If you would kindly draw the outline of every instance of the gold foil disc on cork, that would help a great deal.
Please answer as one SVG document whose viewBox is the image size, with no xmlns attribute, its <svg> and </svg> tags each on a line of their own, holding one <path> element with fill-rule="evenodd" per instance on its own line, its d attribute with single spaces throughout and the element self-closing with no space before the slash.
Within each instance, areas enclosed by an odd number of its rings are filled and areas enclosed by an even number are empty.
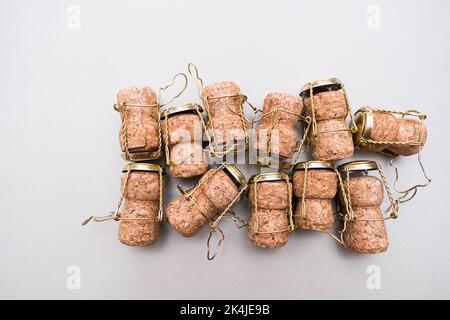
<svg viewBox="0 0 450 320">
<path fill-rule="evenodd" d="M 332 162 L 326 161 L 309 161 L 305 162 L 300 162 L 295 165 L 293 169 L 295 170 L 293 171 L 300 170 L 305 170 L 306 166 L 308 169 L 325 169 L 334 170 L 335 168 L 334 164 Z"/>
<path fill-rule="evenodd" d="M 202 114 L 203 110 L 201 106 L 197 104 L 193 103 L 188 103 L 190 104 L 186 104 L 169 108 L 162 112 L 161 115 L 161 120 L 163 120 L 167 117 L 170 117 L 176 114 L 182 113 L 186 113 L 188 112 L 196 114 L 197 109 Z"/>
<path fill-rule="evenodd" d="M 377 162 L 375 161 L 365 160 L 362 160 L 358 161 L 353 161 L 345 163 L 339 166 L 338 166 L 337 170 L 340 172 L 353 171 L 362 171 L 379 170 L 379 166 Z"/>
<path fill-rule="evenodd" d="M 133 171 L 142 171 L 155 172 L 159 172 L 161 171 L 164 175 L 164 170 L 160 165 L 153 163 L 132 163 L 134 164 L 129 164 L 125 166 L 122 170 L 122 172 L 127 172 L 128 170 Z"/>
<path fill-rule="evenodd" d="M 247 181 L 245 177 L 241 172 L 235 165 L 228 163 L 224 163 L 223 166 L 226 171 L 243 187 L 244 187 L 247 185 Z"/>
<path fill-rule="evenodd" d="M 363 150 L 367 143 L 363 139 L 369 139 L 371 131 L 373 127 L 373 117 L 372 108 L 364 107 L 359 109 L 359 110 L 355 112 L 355 122 L 357 129 L 353 134 L 353 139 L 356 146 Z"/>
<path fill-rule="evenodd" d="M 272 173 L 264 173 L 252 176 L 249 180 L 249 184 L 253 183 L 257 177 L 257 182 L 278 181 L 286 181 L 286 174 L 281 172 L 274 172 Z M 289 181 L 292 181 L 292 179 L 293 178 L 289 177 Z"/>
<path fill-rule="evenodd" d="M 304 98 L 308 97 L 310 93 L 311 85 L 314 93 L 314 89 L 318 89 L 320 88 L 327 89 L 331 91 L 335 91 L 341 89 L 343 85 L 342 86 L 342 82 L 339 79 L 335 78 L 328 78 L 330 79 L 319 80 L 308 83 L 303 86 L 301 90 L 299 95 Z"/>
</svg>

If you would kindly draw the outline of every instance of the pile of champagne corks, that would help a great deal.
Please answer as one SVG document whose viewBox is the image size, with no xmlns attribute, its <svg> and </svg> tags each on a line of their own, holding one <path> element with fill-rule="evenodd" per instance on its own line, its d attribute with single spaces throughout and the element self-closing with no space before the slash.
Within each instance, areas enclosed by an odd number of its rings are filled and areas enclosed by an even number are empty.
<svg viewBox="0 0 450 320">
<path fill-rule="evenodd" d="M 248 120 L 243 109 L 245 98 L 236 82 L 224 81 L 204 86 L 201 91 L 201 102 L 172 107 L 161 108 L 157 94 L 148 87 L 136 87 L 120 90 L 117 96 L 117 104 L 122 120 L 119 136 L 119 141 L 124 158 L 131 162 L 123 169 L 121 188 L 124 205 L 114 218 L 119 221 L 119 240 L 126 245 L 135 246 L 149 245 L 158 240 L 161 223 L 166 221 L 182 236 L 191 237 L 206 225 L 212 230 L 217 227 L 223 217 L 233 214 L 232 207 L 244 198 L 249 204 L 248 217 L 243 217 L 251 244 L 264 248 L 278 248 L 287 244 L 289 233 L 304 230 L 320 231 L 331 234 L 337 230 L 343 245 L 359 253 L 378 253 L 388 250 L 388 239 L 384 216 L 381 208 L 388 186 L 384 176 L 378 177 L 368 172 L 383 171 L 378 163 L 369 160 L 334 163 L 353 156 L 355 148 L 386 154 L 406 156 L 419 153 L 425 143 L 428 134 L 422 121 L 382 109 L 364 107 L 353 116 L 343 84 L 338 79 L 328 79 L 308 83 L 302 89 L 299 96 L 272 92 L 265 97 L 258 124 Z M 245 152 L 254 152 L 259 158 L 274 157 L 287 162 L 297 152 L 312 157 L 308 160 L 297 161 L 286 168 L 258 174 L 247 179 L 237 166 L 216 157 L 214 165 L 209 166 L 205 141 L 214 147 L 225 147 L 245 142 Z M 167 209 L 163 212 L 165 173 L 179 179 L 199 177 L 196 183 L 185 191 L 182 187 L 178 198 L 167 204 Z M 310 150 L 299 150 L 299 143 L 304 137 Z M 164 156 L 166 171 L 158 161 Z M 266 162 L 259 162 L 260 168 L 272 165 Z M 301 126 L 304 130 L 302 138 L 300 133 Z"/>
</svg>

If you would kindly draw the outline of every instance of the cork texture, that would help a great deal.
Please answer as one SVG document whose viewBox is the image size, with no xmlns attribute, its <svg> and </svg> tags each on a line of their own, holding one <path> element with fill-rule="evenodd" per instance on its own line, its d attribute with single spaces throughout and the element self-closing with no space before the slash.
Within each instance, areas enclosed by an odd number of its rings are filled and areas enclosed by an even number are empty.
<svg viewBox="0 0 450 320">
<path fill-rule="evenodd" d="M 350 190 L 350 195 L 352 207 L 361 207 L 378 206 L 382 204 L 384 196 L 384 189 L 381 180 L 376 177 L 372 176 L 366 176 L 350 177 L 349 182 L 347 180 L 344 175 L 343 179 L 344 189 L 345 191 Z M 343 197 L 340 191 L 340 200 L 344 205 Z"/>
<path fill-rule="evenodd" d="M 278 112 L 276 117 L 279 124 L 283 126 L 283 125 L 294 126 L 299 119 L 303 109 L 303 103 L 301 98 L 293 96 L 288 94 L 271 92 L 265 97 L 263 109 L 263 114 L 268 114 L 276 109 L 286 111 L 290 113 L 282 112 Z M 271 122 L 271 116 L 265 116 L 262 121 L 265 123 L 270 124 Z"/>
<path fill-rule="evenodd" d="M 123 243 L 130 246 L 143 246 L 153 244 L 158 239 L 160 232 L 160 223 L 156 220 L 158 216 L 159 201 L 146 201 L 126 199 L 120 216 L 125 220 L 120 220 L 119 227 L 118 238 Z M 127 219 L 133 219 L 138 218 L 145 220 L 126 220 Z"/>
<path fill-rule="evenodd" d="M 368 254 L 373 254 L 383 252 L 387 250 L 389 245 L 387 233 L 381 210 L 379 206 L 374 206 L 372 207 L 357 207 L 353 209 L 355 216 L 355 221 L 348 221 L 346 230 L 344 232 L 344 241 L 347 247 L 359 253 Z"/>
<path fill-rule="evenodd" d="M 208 171 L 198 182 L 199 186 L 191 196 L 193 201 L 189 200 L 184 196 L 181 196 L 174 201 L 170 203 L 166 210 L 166 214 L 170 224 L 183 236 L 189 237 L 195 234 L 207 221 L 205 218 L 211 219 L 216 214 L 220 213 L 232 202 L 239 192 L 237 187 L 226 173 L 221 168 L 211 175 Z"/>
<path fill-rule="evenodd" d="M 326 199 L 330 199 L 335 197 L 337 193 L 338 179 L 335 171 L 324 169 L 308 169 L 306 183 L 306 190 L 305 194 L 306 198 Z M 293 175 L 293 185 L 294 193 L 296 197 L 302 197 L 303 193 L 305 172 L 302 170 L 296 170 Z"/>
<path fill-rule="evenodd" d="M 341 91 L 327 91 L 323 92 L 313 94 L 314 104 L 314 111 L 316 120 L 319 121 L 334 119 L 344 119 L 348 114 L 344 93 Z M 304 110 L 305 115 L 312 117 L 311 100 L 309 96 L 303 100 L 304 106 Z"/>
<path fill-rule="evenodd" d="M 395 141 L 398 130 L 398 124 L 395 117 L 391 113 L 377 112 L 372 112 L 373 116 L 373 125 L 371 131 L 369 135 L 369 139 L 376 141 Z M 368 145 L 364 147 L 364 150 L 375 152 L 379 152 L 386 149 L 387 145 L 368 144 Z"/>
<path fill-rule="evenodd" d="M 209 176 L 208 171 L 200 180 L 200 188 L 218 212 L 223 211 L 233 200 L 237 195 L 239 191 L 237 187 L 231 178 L 221 169 L 212 174 L 207 180 L 206 177 Z M 214 168 L 209 170 L 215 170 Z"/>
<path fill-rule="evenodd" d="M 275 115 L 267 115 L 263 117 L 262 122 L 256 129 L 255 138 L 253 142 L 253 148 L 256 149 L 261 156 L 265 156 L 268 151 L 274 156 L 278 156 L 282 158 L 290 158 L 294 155 L 297 142 L 299 138 L 295 130 L 295 127 L 302 112 L 303 104 L 301 99 L 288 94 L 280 93 L 269 93 L 264 100 L 263 113 L 267 114 L 277 109 L 286 111 L 291 113 L 279 112 Z M 269 140 L 270 142 L 270 151 L 269 148 Z"/>
<path fill-rule="evenodd" d="M 217 116 L 221 117 L 225 116 L 234 117 L 239 117 L 233 113 L 240 113 L 241 108 L 240 103 L 240 99 L 237 97 L 228 98 L 212 99 L 208 100 L 208 104 L 210 113 L 213 117 Z M 222 81 L 216 83 L 210 84 L 204 87 L 202 93 L 202 98 L 213 98 L 223 96 L 227 96 L 234 95 L 240 93 L 240 89 L 238 85 L 233 81 Z"/>
<path fill-rule="evenodd" d="M 284 209 L 288 208 L 289 204 L 288 188 L 285 181 L 269 181 L 265 182 L 257 182 L 257 202 L 258 208 L 267 209 Z M 255 194 L 254 190 L 255 184 L 253 183 L 249 185 L 248 197 L 250 201 L 253 206 L 255 205 Z"/>
<path fill-rule="evenodd" d="M 323 231 L 331 229 L 334 223 L 334 217 L 332 203 L 332 199 L 305 199 L 305 208 L 304 215 L 302 215 L 302 202 L 300 198 L 298 201 L 295 210 L 294 218 L 294 222 L 299 228 L 309 230 L 321 230 Z"/>
<path fill-rule="evenodd" d="M 204 152 L 201 144 L 193 142 L 191 143 L 181 143 L 174 145 L 170 147 L 170 155 L 171 163 L 169 166 L 169 170 L 172 176 L 178 178 L 187 178 L 197 176 L 203 174 L 207 171 L 208 167 L 208 163 Z"/>
<path fill-rule="evenodd" d="M 263 123 L 256 128 L 255 137 L 253 141 L 253 148 L 257 150 L 260 155 L 265 155 L 269 148 L 269 140 L 270 142 L 270 150 L 272 156 L 277 155 L 283 158 L 290 158 L 294 155 L 298 138 L 297 134 L 294 129 L 287 126 L 276 126 L 273 130 L 271 124 Z M 268 139 L 271 134 L 271 140 Z"/>
<path fill-rule="evenodd" d="M 168 120 L 162 120 L 162 130 L 164 141 L 164 143 L 170 146 L 181 143 L 194 142 L 192 141 L 202 142 L 202 127 L 201 120 L 197 114 L 189 113 L 183 113 L 171 116 L 170 116 Z M 168 129 L 168 134 L 166 134 L 166 126 Z"/>
<path fill-rule="evenodd" d="M 159 201 L 159 192 L 160 188 L 159 183 L 159 172 L 137 171 L 131 171 L 129 175 L 127 186 L 124 193 L 124 197 L 127 199 L 147 201 Z M 123 190 L 124 185 L 126 178 L 127 173 L 124 173 L 121 178 L 121 190 Z"/>
<path fill-rule="evenodd" d="M 207 221 L 206 216 L 209 220 L 215 215 L 216 209 L 208 199 L 200 188 L 193 192 L 191 196 L 192 200 L 189 200 L 186 196 L 182 195 L 168 205 L 166 212 L 166 215 L 171 226 L 184 237 L 189 237 L 194 235 Z"/>
<path fill-rule="evenodd" d="M 317 121 L 317 135 L 312 142 L 312 156 L 314 160 L 333 161 L 339 160 L 353 156 L 354 148 L 352 134 L 350 131 L 342 131 L 348 128 L 345 119 L 332 119 L 330 120 Z"/>
<path fill-rule="evenodd" d="M 132 246 L 138 246 L 149 245 L 156 241 L 159 236 L 160 225 L 157 220 L 160 196 L 160 181 L 158 172 L 138 171 L 130 171 L 127 181 L 127 173 L 123 173 L 121 179 L 121 190 L 123 190 L 126 182 L 127 182 L 124 192 L 124 206 L 121 212 L 121 220 L 119 226 L 119 240 L 123 243 Z M 125 220 L 131 218 L 144 218 L 144 220 Z"/>
<path fill-rule="evenodd" d="M 288 227 L 288 218 L 285 210 L 267 209 L 258 208 L 258 214 L 256 215 L 255 208 L 252 207 L 248 223 L 249 223 L 248 232 L 248 237 L 252 244 L 264 248 L 276 248 L 284 246 L 288 240 L 288 232 L 286 231 Z"/>
<path fill-rule="evenodd" d="M 242 113 L 241 104 L 241 99 L 237 97 L 230 98 L 208 99 L 208 108 L 211 121 L 208 122 L 207 127 L 211 131 L 215 138 L 215 143 L 229 145 L 237 141 L 245 139 L 245 133 L 243 125 L 248 129 L 248 123 L 243 124 L 240 114 Z M 232 81 L 223 81 L 205 86 L 202 92 L 202 98 L 210 97 L 210 98 L 237 94 L 240 93 L 240 89 L 236 83 Z"/>
<path fill-rule="evenodd" d="M 403 118 L 398 118 L 397 121 L 397 132 L 396 136 L 394 140 L 399 142 L 416 141 L 420 141 L 420 142 L 420 146 L 409 146 L 405 145 L 403 146 L 399 145 L 395 146 L 389 146 L 388 149 L 389 150 L 403 156 L 407 156 L 412 155 L 418 153 L 425 143 L 427 138 L 427 130 L 425 126 L 423 126 L 421 131 L 421 122 L 415 119 Z M 420 140 L 419 139 L 419 133 L 420 135 Z"/>
<path fill-rule="evenodd" d="M 295 211 L 294 221 L 298 228 L 309 230 L 329 230 L 332 226 L 334 222 L 334 217 L 332 203 L 337 193 L 338 179 L 335 171 L 324 169 L 308 169 L 306 176 L 306 186 L 304 202 L 305 203 L 304 212 L 302 205 L 304 186 L 305 170 L 295 170 L 293 177 L 293 184 L 294 194 L 298 199 Z"/>
<path fill-rule="evenodd" d="M 154 107 L 140 107 L 126 106 L 123 112 L 125 125 L 127 130 L 127 136 L 128 148 L 130 152 L 141 152 L 156 151 L 159 147 L 158 124 L 158 110 Z M 124 102 L 129 104 L 150 105 L 157 103 L 157 94 L 148 87 L 132 87 L 130 88 L 120 90 L 117 95 L 117 101 L 119 104 Z M 121 146 L 122 152 L 125 152 L 123 137 L 122 126 L 119 132 L 119 141 Z"/>
<path fill-rule="evenodd" d="M 207 128 L 214 140 L 218 145 L 230 145 L 238 141 L 242 141 L 246 138 L 246 133 L 243 128 L 241 120 L 236 120 L 228 121 L 225 119 L 220 119 L 212 124 L 208 122 Z"/>
</svg>

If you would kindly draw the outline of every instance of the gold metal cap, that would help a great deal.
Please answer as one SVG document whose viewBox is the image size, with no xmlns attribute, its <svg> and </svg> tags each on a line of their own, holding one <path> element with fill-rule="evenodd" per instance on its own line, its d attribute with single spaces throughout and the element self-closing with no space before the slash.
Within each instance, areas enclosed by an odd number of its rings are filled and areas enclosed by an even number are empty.
<svg viewBox="0 0 450 320">
<path fill-rule="evenodd" d="M 373 114 L 371 108 L 367 107 L 364 107 L 359 109 L 359 110 L 355 112 L 355 122 L 357 129 L 353 134 L 353 139 L 356 146 L 363 150 L 367 143 L 365 143 L 361 138 L 369 139 L 371 131 L 373 127 Z"/>
<path fill-rule="evenodd" d="M 155 151 L 151 151 L 153 152 L 130 152 L 130 156 L 129 157 L 124 153 L 121 155 L 122 159 L 129 161 L 138 162 L 145 161 L 156 160 L 161 157 L 161 152 Z"/>
<path fill-rule="evenodd" d="M 224 167 L 232 177 L 236 179 L 237 183 L 238 181 L 241 186 L 246 186 L 247 182 L 245 177 L 241 172 L 235 165 L 228 163 L 224 163 L 223 165 Z"/>
<path fill-rule="evenodd" d="M 161 119 L 165 119 L 166 116 L 169 117 L 179 113 L 189 112 L 190 111 L 194 111 L 194 114 L 197 107 L 201 114 L 203 110 L 200 105 L 193 103 L 188 103 L 190 104 L 186 104 L 169 108 L 161 113 Z"/>
<path fill-rule="evenodd" d="M 258 184 L 259 182 L 274 181 L 285 181 L 286 179 L 286 174 L 281 172 L 274 172 L 272 173 L 264 173 L 257 175 L 252 176 L 249 180 L 249 184 L 253 183 L 256 178 L 257 176 L 258 178 Z M 291 177 L 289 177 L 289 181 L 292 181 Z"/>
<path fill-rule="evenodd" d="M 158 172 L 162 170 L 163 174 L 164 172 L 163 168 L 159 165 L 154 163 L 133 163 L 125 166 L 122 170 L 122 172 L 127 172 L 130 168 L 130 171 L 141 171 Z"/>
<path fill-rule="evenodd" d="M 341 165 L 337 168 L 339 172 L 352 171 L 360 171 L 377 170 L 379 169 L 379 165 L 376 161 L 364 160 L 360 160 L 358 161 L 353 161 L 345 163 Z"/>
<path fill-rule="evenodd" d="M 332 162 L 326 161 L 308 161 L 306 162 L 300 162 L 295 165 L 293 169 L 296 170 L 305 170 L 305 169 L 307 165 L 308 169 L 325 169 L 334 170 L 335 168 L 334 164 Z"/>
<path fill-rule="evenodd" d="M 314 88 L 326 87 L 330 87 L 334 92 L 334 90 L 338 90 L 342 88 L 342 82 L 336 78 L 328 78 L 330 79 L 319 80 L 309 83 L 305 84 L 302 88 L 299 95 L 303 97 L 309 96 L 310 87 L 312 86 L 312 87 L 314 91 Z"/>
</svg>

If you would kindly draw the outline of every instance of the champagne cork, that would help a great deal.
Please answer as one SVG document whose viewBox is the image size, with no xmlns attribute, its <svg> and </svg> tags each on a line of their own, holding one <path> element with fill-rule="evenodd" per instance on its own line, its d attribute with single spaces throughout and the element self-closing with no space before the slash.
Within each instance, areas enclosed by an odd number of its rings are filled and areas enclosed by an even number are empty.
<svg viewBox="0 0 450 320">
<path fill-rule="evenodd" d="M 216 215 L 221 213 L 229 206 L 239 201 L 240 197 L 240 193 L 239 186 L 241 189 L 246 187 L 246 182 L 245 178 L 242 174 L 234 165 L 226 163 L 222 166 L 211 169 L 205 173 L 196 186 L 190 189 L 184 194 L 169 204 L 166 211 L 169 223 L 176 230 L 183 236 L 188 237 L 192 236 L 199 231 L 201 227 Z"/>
<path fill-rule="evenodd" d="M 125 141 L 128 147 L 128 150 L 131 155 L 135 154 L 150 153 L 157 151 L 160 146 L 160 140 L 158 128 L 159 126 L 158 119 L 157 96 L 155 92 L 148 87 L 133 87 L 120 90 L 117 95 L 117 103 L 119 110 L 122 114 L 123 120 L 126 130 L 126 142 L 123 133 L 123 126 L 121 126 L 119 133 L 119 139 L 122 152 L 126 152 Z M 122 108 L 120 104 L 124 104 Z"/>
<path fill-rule="evenodd" d="M 265 97 L 263 109 L 263 114 L 267 114 L 276 110 L 278 110 L 276 117 L 278 125 L 282 125 L 295 126 L 298 121 L 303 109 L 303 104 L 302 99 L 288 94 L 283 93 L 279 93 L 271 92 Z M 271 123 L 271 116 L 262 118 L 263 123 Z"/>
<path fill-rule="evenodd" d="M 214 141 L 218 146 L 223 147 L 229 146 L 246 139 L 248 125 L 244 118 L 242 106 L 244 100 L 240 94 L 240 89 L 236 83 L 232 81 L 223 81 L 205 86 L 202 92 L 202 96 L 209 119 L 207 127 L 213 137 Z"/>
<path fill-rule="evenodd" d="M 258 207 L 269 209 L 284 209 L 288 208 L 289 204 L 289 198 L 288 189 L 286 181 L 280 180 L 272 180 L 274 181 L 260 182 L 257 183 L 257 189 L 256 196 Z M 254 204 L 255 198 L 255 188 L 254 183 L 249 185 L 249 198 L 252 204 Z M 267 174 L 267 176 L 271 176 L 273 174 Z M 282 180 L 282 175 L 278 177 Z M 262 177 L 264 178 L 264 174 Z"/>
<path fill-rule="evenodd" d="M 158 216 L 159 205 L 158 201 L 129 200 L 125 202 L 122 212 L 122 217 L 124 220 L 120 220 L 118 238 L 122 243 L 131 246 L 143 246 L 153 244 L 159 238 L 160 232 L 160 223 L 156 221 Z"/>
<path fill-rule="evenodd" d="M 121 242 L 127 245 L 134 246 L 143 246 L 152 244 L 158 239 L 160 232 L 160 223 L 158 220 L 158 216 L 160 205 L 160 185 L 161 183 L 159 170 L 162 170 L 160 166 L 156 164 L 149 164 L 141 163 L 139 164 L 130 164 L 130 170 L 128 174 L 128 166 L 124 168 L 123 175 L 121 180 L 122 190 L 124 190 L 124 206 L 121 212 L 121 220 L 120 220 L 118 237 Z"/>
<path fill-rule="evenodd" d="M 216 214 L 216 208 L 211 203 L 202 190 L 198 188 L 194 192 L 190 194 L 190 198 L 184 195 L 171 202 L 167 208 L 166 212 L 168 220 L 172 227 L 184 237 L 191 237 L 210 219 Z"/>
<path fill-rule="evenodd" d="M 382 182 L 377 177 L 371 176 L 355 176 L 350 178 L 350 182 L 347 182 L 345 178 L 343 182 L 344 186 L 344 190 L 350 190 L 351 200 L 352 206 L 366 207 L 379 205 L 383 202 L 384 194 L 384 190 Z M 339 194 L 341 202 L 343 202 L 342 193 Z"/>
<path fill-rule="evenodd" d="M 388 147 L 388 149 L 398 155 L 407 156 L 412 155 L 418 153 L 425 143 L 427 138 L 427 131 L 426 127 L 421 124 L 419 120 L 413 119 L 405 119 L 397 119 L 398 129 L 395 141 L 403 142 L 407 142 L 411 141 L 419 143 L 419 146 L 405 145 L 393 145 Z"/>
<path fill-rule="evenodd" d="M 300 199 L 297 203 L 294 214 L 294 222 L 298 228 L 306 230 L 317 230 L 326 231 L 331 229 L 334 223 L 334 219 L 332 203 L 333 199 L 327 199 L 305 198 L 305 205 L 304 209 L 307 214 L 302 218 L 302 203 Z"/>
<path fill-rule="evenodd" d="M 288 231 L 278 232 L 275 232 L 279 230 L 288 230 L 288 220 L 286 216 L 286 210 L 282 209 L 269 209 L 259 208 L 257 214 L 255 207 L 252 206 L 248 223 L 249 225 L 248 238 L 253 245 L 263 248 L 278 248 L 284 246 L 288 240 Z M 258 227 L 259 232 L 253 232 L 251 228 L 255 228 Z"/>
<path fill-rule="evenodd" d="M 293 156 L 296 150 L 298 138 L 295 127 L 302 112 L 303 105 L 302 100 L 289 94 L 277 93 L 269 93 L 264 100 L 263 114 L 262 123 L 256 128 L 256 138 L 254 142 L 253 148 L 257 150 L 259 154 L 265 155 L 269 153 L 274 156 L 278 156 L 281 158 L 289 158 Z"/>
<path fill-rule="evenodd" d="M 303 99 L 305 116 L 311 117 L 313 124 L 310 130 L 310 138 L 312 141 L 312 156 L 314 160 L 325 161 L 334 161 L 353 156 L 354 149 L 351 131 L 346 123 L 346 119 L 349 109 L 342 83 L 338 79 L 330 78 L 332 79 L 321 80 L 306 84 L 302 89 L 300 95 Z M 313 96 L 311 101 L 311 87 Z"/>
<path fill-rule="evenodd" d="M 202 142 L 203 134 L 201 119 L 197 113 L 194 105 L 187 105 L 180 107 L 174 107 L 162 112 L 161 116 L 162 126 L 162 131 L 165 144 L 172 146 L 180 143 L 195 142 Z M 202 112 L 202 108 L 198 107 L 199 112 Z"/>
<path fill-rule="evenodd" d="M 204 176 L 199 180 L 200 188 L 204 193 L 216 209 L 218 211 L 223 211 L 233 200 L 237 195 L 239 191 L 238 186 L 236 182 L 225 170 L 219 170 L 210 176 L 211 177 Z"/>
<path fill-rule="evenodd" d="M 356 124 L 358 129 L 353 136 L 356 145 L 359 149 L 376 152 L 384 152 L 397 155 L 409 156 L 418 153 L 425 143 L 427 136 L 427 130 L 420 120 L 413 118 L 398 117 L 396 113 L 388 110 L 365 107 L 360 109 L 355 113 L 356 119 Z M 400 145 L 398 142 L 409 143 L 409 144 Z M 410 112 L 409 116 L 419 114 Z"/>
<path fill-rule="evenodd" d="M 169 171 L 172 176 L 178 178 L 188 178 L 193 177 L 204 174 L 208 169 L 208 163 L 206 158 L 201 144 L 195 143 L 180 143 L 169 147 L 170 152 L 170 156 L 171 162 L 169 166 Z"/>
<path fill-rule="evenodd" d="M 359 253 L 366 254 L 374 254 L 383 252 L 387 250 L 389 245 L 387 233 L 381 210 L 379 206 L 374 206 L 372 207 L 355 207 L 353 210 L 355 217 L 355 221 L 348 221 L 346 230 L 344 232 L 344 242 L 349 248 Z"/>
<path fill-rule="evenodd" d="M 384 193 L 384 189 L 382 181 L 376 177 L 367 175 L 355 176 L 356 171 L 366 172 L 378 168 L 375 162 L 371 161 L 357 161 L 341 165 L 338 169 L 343 175 L 343 190 L 351 206 L 354 218 L 351 220 L 347 221 L 343 236 L 344 242 L 347 247 L 358 253 L 373 254 L 383 252 L 388 249 L 388 238 L 384 220 L 380 207 L 383 201 Z M 345 208 L 345 201 L 341 190 L 339 198 Z M 347 179 L 346 169 L 348 168 L 349 178 Z"/>
<path fill-rule="evenodd" d="M 198 106 L 193 104 L 183 105 L 184 106 L 173 107 L 163 111 L 161 118 L 162 120 L 162 133 L 164 142 L 166 146 L 166 159 L 171 175 L 177 178 L 188 178 L 204 174 L 208 168 L 207 160 L 202 147 L 202 119 L 200 114 L 203 110 Z"/>
<path fill-rule="evenodd" d="M 293 156 L 296 150 L 296 146 L 298 139 L 297 133 L 291 128 L 280 126 L 274 128 L 269 124 L 264 123 L 256 128 L 255 137 L 253 147 L 257 150 L 259 155 L 264 156 L 268 153 L 265 153 L 270 150 L 272 156 L 278 156 L 282 159 L 287 159 Z"/>
<path fill-rule="evenodd" d="M 346 104 L 345 97 L 342 91 L 328 91 L 320 92 L 313 95 L 315 109 L 314 110 L 314 114 L 317 121 L 320 121 L 334 119 L 341 119 L 346 117 L 348 112 Z M 304 99 L 305 115 L 312 117 L 313 115 L 311 105 L 311 100 L 309 96 Z"/>
<path fill-rule="evenodd" d="M 293 184 L 294 193 L 297 198 L 297 203 L 294 218 L 294 222 L 299 228 L 309 230 L 318 230 L 325 231 L 330 229 L 334 223 L 334 216 L 332 203 L 337 193 L 338 179 L 332 163 L 323 161 L 300 162 L 294 167 Z M 305 168 L 307 170 L 305 177 Z"/>
<path fill-rule="evenodd" d="M 335 161 L 353 156 L 354 148 L 351 131 L 347 131 L 348 128 L 344 119 L 329 119 L 331 120 L 317 121 L 317 136 L 312 139 L 312 156 L 314 160 L 329 161 Z"/>
<path fill-rule="evenodd" d="M 249 198 L 251 206 L 251 210 L 249 220 L 248 237 L 251 243 L 257 246 L 265 248 L 277 248 L 285 245 L 288 240 L 288 229 L 289 225 L 288 210 L 291 206 L 291 202 L 292 198 L 289 190 L 292 190 L 291 182 L 287 183 L 285 175 L 280 173 L 267 173 L 265 174 L 260 174 L 251 178 L 249 184 Z M 255 192 L 255 182 L 256 184 L 256 195 Z"/>
<path fill-rule="evenodd" d="M 398 125 L 394 116 L 390 113 L 374 112 L 368 109 L 360 109 L 355 114 L 356 118 L 355 122 L 358 128 L 354 135 L 355 146 L 361 149 L 374 152 L 380 152 L 386 149 L 387 145 L 383 144 L 369 143 L 364 142 L 363 139 L 368 139 L 379 142 L 384 141 L 395 141 L 398 129 Z"/>
</svg>

